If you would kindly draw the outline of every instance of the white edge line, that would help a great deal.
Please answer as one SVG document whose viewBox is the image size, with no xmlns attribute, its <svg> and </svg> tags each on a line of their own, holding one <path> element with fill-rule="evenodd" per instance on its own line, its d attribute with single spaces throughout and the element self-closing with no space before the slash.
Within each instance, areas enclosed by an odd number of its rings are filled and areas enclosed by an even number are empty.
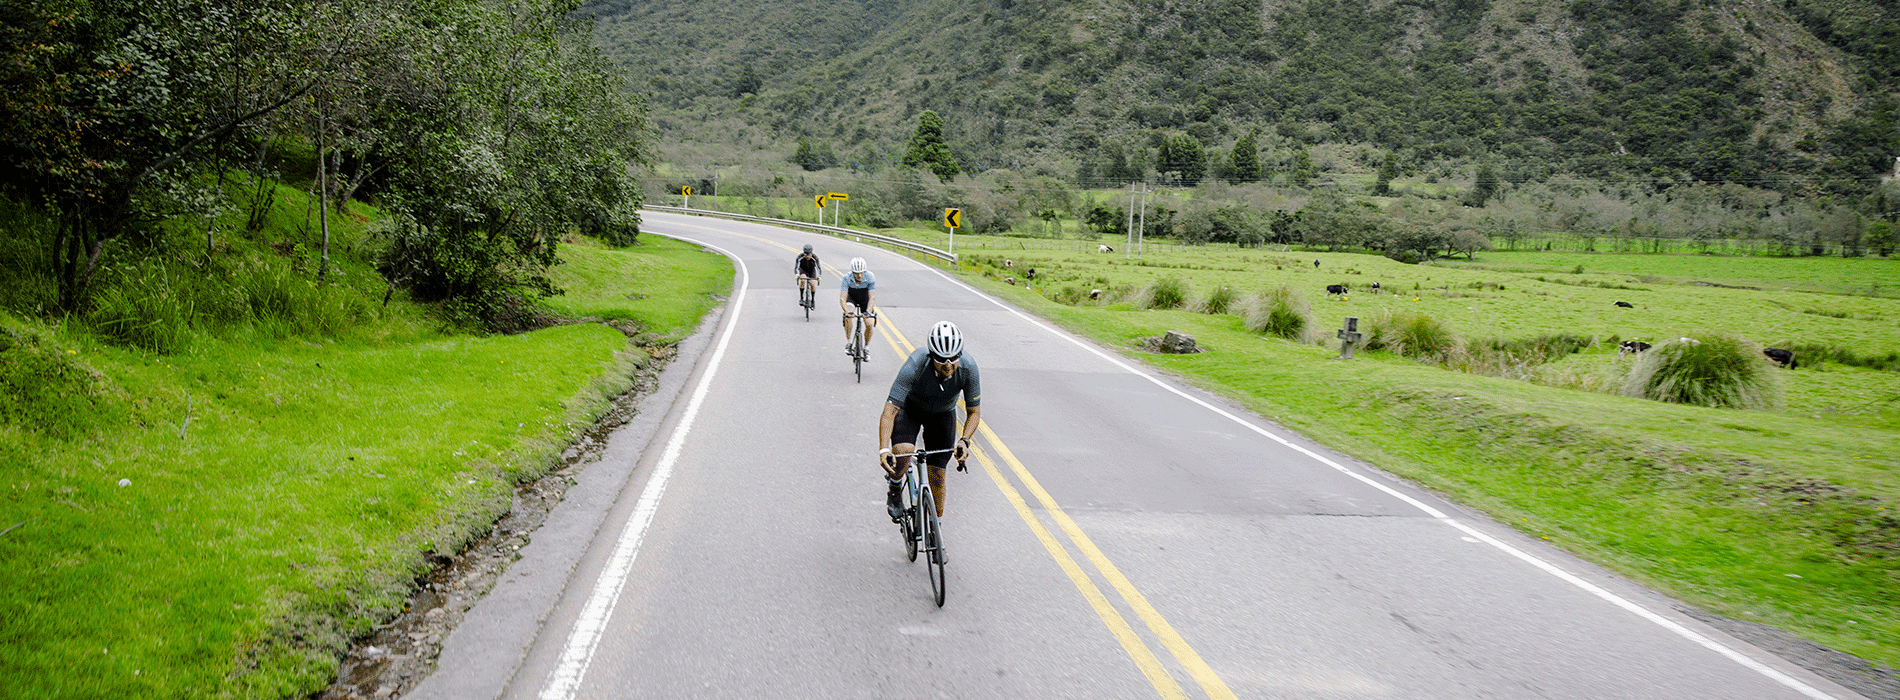
<svg viewBox="0 0 1900 700">
<path fill-rule="evenodd" d="M 1251 430 L 1411 505 L 1431 516 L 1583 590 L 1629 611 L 1686 639 L 1711 650 L 1815 700 L 1838 700 L 1832 696 L 1784 673 L 1761 663 L 1715 640 L 1694 631 L 1491 536 L 1485 534 L 1429 505 L 1359 473 L 1341 464 L 1175 387 L 1069 334 L 1061 332 L 990 295 L 929 265 L 922 266 L 953 283 L 969 289 L 998 307 L 1127 371 Z"/>
<path fill-rule="evenodd" d="M 673 469 L 730 342 L 740 314 L 749 281 L 749 271 L 739 257 L 719 247 L 691 239 L 667 236 L 715 250 L 726 255 L 739 267 L 741 282 L 728 310 L 729 318 L 714 352 L 679 422 L 675 427 L 633 512 L 622 531 L 612 554 L 602 571 L 567 641 L 560 659 L 539 696 L 543 700 L 571 700 L 578 691 L 642 545 L 645 533 L 653 519 Z"/>
</svg>

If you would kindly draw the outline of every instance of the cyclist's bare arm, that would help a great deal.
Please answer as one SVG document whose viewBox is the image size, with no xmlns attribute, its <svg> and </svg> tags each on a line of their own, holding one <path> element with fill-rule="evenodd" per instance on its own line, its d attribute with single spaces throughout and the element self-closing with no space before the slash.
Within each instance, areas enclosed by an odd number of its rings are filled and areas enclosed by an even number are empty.
<svg viewBox="0 0 1900 700">
<path fill-rule="evenodd" d="M 898 409 L 897 405 L 887 400 L 883 407 L 880 417 L 877 437 L 879 446 L 880 464 L 886 472 L 887 477 L 897 475 L 896 462 L 896 456 L 893 452 L 893 446 L 890 442 L 890 435 Z M 907 448 L 906 453 L 914 449 L 914 445 Z"/>
</svg>

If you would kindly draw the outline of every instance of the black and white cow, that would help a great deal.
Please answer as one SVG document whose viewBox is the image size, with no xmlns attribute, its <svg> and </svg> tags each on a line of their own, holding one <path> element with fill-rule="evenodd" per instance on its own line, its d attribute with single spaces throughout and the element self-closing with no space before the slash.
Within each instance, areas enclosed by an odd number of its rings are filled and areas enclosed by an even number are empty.
<svg viewBox="0 0 1900 700">
<path fill-rule="evenodd" d="M 1328 285 L 1326 289 L 1329 295 L 1342 295 L 1346 294 L 1350 291 L 1346 285 L 1335 284 L 1331 285 Z"/>
<path fill-rule="evenodd" d="M 1634 306 L 1627 302 L 1621 300 L 1613 302 L 1615 306 L 1623 308 L 1634 308 Z"/>
<path fill-rule="evenodd" d="M 1772 348 L 1767 348 L 1762 351 L 1766 357 L 1785 368 L 1792 369 L 1798 367 L 1798 363 L 1792 352 L 1786 349 Z"/>
<path fill-rule="evenodd" d="M 1643 352 L 1651 348 L 1651 344 L 1633 340 L 1622 341 L 1619 347 L 1619 354 L 1630 354 Z"/>
</svg>

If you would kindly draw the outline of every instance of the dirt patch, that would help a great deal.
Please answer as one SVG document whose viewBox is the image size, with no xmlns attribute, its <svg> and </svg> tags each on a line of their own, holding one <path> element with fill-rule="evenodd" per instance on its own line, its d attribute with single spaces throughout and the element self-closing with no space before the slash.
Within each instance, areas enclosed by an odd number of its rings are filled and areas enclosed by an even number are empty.
<svg viewBox="0 0 1900 700">
<path fill-rule="evenodd" d="M 659 374 L 678 354 L 674 346 L 656 345 L 643 348 L 653 357 L 639 373 L 630 389 L 613 400 L 610 409 L 561 454 L 562 464 L 538 479 L 517 486 L 509 511 L 494 523 L 490 531 L 453 557 L 437 557 L 431 571 L 418 579 L 405 611 L 356 643 L 342 659 L 335 683 L 313 697 L 319 700 L 355 700 L 399 697 L 433 672 L 444 640 L 469 611 L 488 592 L 574 482 L 574 475 L 600 457 L 610 433 L 631 421 L 639 403 L 658 386 Z"/>
</svg>

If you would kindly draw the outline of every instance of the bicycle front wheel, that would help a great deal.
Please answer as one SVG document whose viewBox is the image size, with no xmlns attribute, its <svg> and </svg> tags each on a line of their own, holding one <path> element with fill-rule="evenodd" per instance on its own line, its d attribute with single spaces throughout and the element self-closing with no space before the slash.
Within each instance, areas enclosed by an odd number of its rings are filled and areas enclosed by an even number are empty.
<svg viewBox="0 0 1900 700">
<path fill-rule="evenodd" d="M 903 515 L 900 525 L 905 543 L 907 561 L 913 562 L 916 560 L 921 538 L 921 526 L 919 522 L 921 514 L 918 504 L 916 482 L 913 476 L 907 475 L 901 492 L 904 506 Z"/>
<path fill-rule="evenodd" d="M 922 514 L 923 546 L 925 552 L 928 573 L 936 606 L 940 607 L 944 604 L 947 586 L 944 567 L 945 561 L 939 520 L 935 510 L 933 496 L 927 486 L 920 491 L 919 508 Z"/>
</svg>

